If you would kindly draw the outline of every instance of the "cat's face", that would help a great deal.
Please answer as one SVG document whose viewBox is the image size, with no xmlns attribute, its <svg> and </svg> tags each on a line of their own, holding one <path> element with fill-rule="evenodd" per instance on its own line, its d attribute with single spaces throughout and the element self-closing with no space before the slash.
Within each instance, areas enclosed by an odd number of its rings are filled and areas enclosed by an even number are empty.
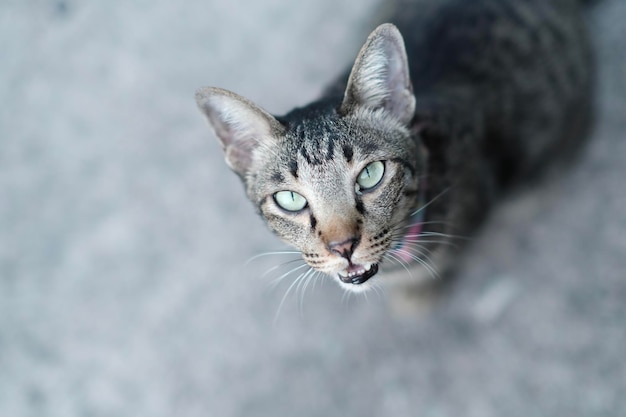
<svg viewBox="0 0 626 417">
<path fill-rule="evenodd" d="M 378 266 L 393 245 L 397 245 L 406 221 L 418 204 L 419 178 L 422 168 L 417 147 L 404 127 L 381 111 L 364 111 L 342 118 L 330 108 L 330 113 L 311 121 L 303 120 L 289 124 L 286 133 L 260 154 L 258 168 L 248 176 L 246 186 L 250 199 L 255 203 L 270 228 L 280 237 L 301 251 L 304 260 L 313 268 L 336 278 L 343 286 L 352 290 L 363 290 L 369 285 L 362 285 L 378 271 Z"/>
<path fill-rule="evenodd" d="M 200 90 L 197 96 L 199 106 L 207 116 L 225 150 L 227 162 L 245 183 L 247 194 L 273 231 L 284 240 L 301 251 L 304 260 L 314 269 L 335 277 L 345 289 L 357 291 L 367 288 L 366 282 L 378 272 L 378 266 L 399 242 L 409 217 L 418 205 L 423 158 L 409 130 L 415 104 L 410 85 L 403 42 L 399 32 L 392 25 L 383 25 L 371 34 L 355 62 L 342 103 L 318 104 L 297 110 L 280 119 L 275 118 L 249 101 L 228 91 L 212 88 Z"/>
</svg>

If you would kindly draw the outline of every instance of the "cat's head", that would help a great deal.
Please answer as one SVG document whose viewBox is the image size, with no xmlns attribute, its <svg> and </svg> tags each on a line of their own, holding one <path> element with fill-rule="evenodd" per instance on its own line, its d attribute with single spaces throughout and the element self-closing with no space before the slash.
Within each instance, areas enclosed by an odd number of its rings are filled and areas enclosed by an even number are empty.
<svg viewBox="0 0 626 417">
<path fill-rule="evenodd" d="M 369 37 L 359 53 L 350 75 L 343 99 L 322 101 L 277 118 L 239 95 L 217 88 L 203 88 L 197 94 L 198 105 L 208 119 L 224 149 L 227 164 L 242 178 L 249 197 L 272 230 L 284 240 L 301 251 L 304 259 L 311 267 L 335 277 L 344 288 L 356 291 L 369 287 L 368 280 L 378 272 L 378 265 L 400 245 L 411 213 L 417 208 L 423 162 L 418 143 L 409 130 L 415 108 L 404 43 L 398 30 L 392 25 L 386 24 L 377 28 Z"/>
</svg>

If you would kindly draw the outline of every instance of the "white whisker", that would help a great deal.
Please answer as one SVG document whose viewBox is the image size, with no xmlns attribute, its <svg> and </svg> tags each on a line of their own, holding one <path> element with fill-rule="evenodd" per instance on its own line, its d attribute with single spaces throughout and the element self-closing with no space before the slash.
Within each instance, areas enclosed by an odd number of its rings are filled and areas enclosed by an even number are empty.
<svg viewBox="0 0 626 417">
<path fill-rule="evenodd" d="M 310 272 L 310 268 L 309 271 L 300 274 L 290 285 L 287 289 L 280 302 L 274 319 L 274 324 L 276 324 L 280 315 L 282 308 L 287 297 L 291 291 L 294 287 L 295 286 L 297 286 L 304 276 Z M 305 266 L 309 266 L 307 265 L 302 265 Z"/>
<path fill-rule="evenodd" d="M 378 300 L 381 300 L 385 298 L 384 289 L 381 285 L 376 282 L 374 282 L 371 284 L 371 288 L 378 298 Z"/>
<path fill-rule="evenodd" d="M 398 230 L 405 229 L 409 229 L 413 227 L 417 224 L 422 225 L 429 225 L 440 224 L 445 226 L 449 226 L 451 222 L 441 221 L 421 221 L 423 222 L 411 223 L 410 223 L 398 229 Z"/>
<path fill-rule="evenodd" d="M 299 284 L 297 289 L 300 293 L 299 302 L 299 310 L 300 316 L 304 316 L 304 301 L 306 289 L 309 284 L 312 277 L 316 271 L 310 268 L 304 275 L 302 279 L 302 285 Z"/>
<path fill-rule="evenodd" d="M 278 255 L 286 255 L 299 254 L 302 252 L 298 251 L 274 251 L 270 252 L 266 252 L 255 255 L 249 258 L 244 264 L 246 266 L 253 261 L 259 258 L 267 256 Z"/>
<path fill-rule="evenodd" d="M 355 293 L 351 291 L 343 291 L 341 302 L 344 307 L 346 307 L 350 301 L 350 297 L 353 297 Z"/>
<path fill-rule="evenodd" d="M 288 271 L 279 277 L 274 279 L 270 284 L 271 287 L 274 287 L 289 275 L 298 270 L 305 267 L 309 266 L 305 263 Z"/>
<path fill-rule="evenodd" d="M 428 262 L 416 255 L 406 250 L 402 249 L 397 249 L 399 250 L 393 250 L 397 253 L 401 253 L 406 255 L 417 262 L 421 265 L 431 274 L 432 278 L 436 278 L 440 275 L 439 274 Z"/>
<path fill-rule="evenodd" d="M 420 239 L 418 240 L 408 242 L 404 242 L 404 244 L 408 246 L 418 244 L 422 244 L 426 243 L 433 244 L 446 245 L 450 246 L 454 248 L 458 248 L 460 246 L 452 242 L 445 240 L 436 240 Z"/>
<path fill-rule="evenodd" d="M 393 249 L 385 254 L 385 257 L 388 257 L 399 264 L 400 265 L 406 270 L 409 275 L 410 278 L 413 279 L 413 275 L 409 268 L 408 269 L 409 264 L 404 261 L 400 258 L 395 256 L 393 252 L 395 251 Z"/>
<path fill-rule="evenodd" d="M 393 249 L 392 251 L 396 253 L 410 253 L 412 250 L 416 255 L 423 256 L 427 260 L 432 263 L 434 262 L 430 259 L 428 255 L 433 255 L 433 251 L 421 245 L 419 241 L 415 241 L 413 242 L 409 242 L 403 247 L 399 249 Z"/>
<path fill-rule="evenodd" d="M 428 243 L 430 242 L 413 241 L 409 241 L 407 242 L 403 242 L 403 248 L 408 248 L 412 250 L 419 250 L 419 254 L 423 254 L 424 255 L 426 254 L 433 255 L 433 250 L 430 249 L 422 245 L 422 243 Z"/>
<path fill-rule="evenodd" d="M 471 240 L 471 238 L 466 236 L 455 235 L 437 232 L 422 232 L 417 235 L 414 237 L 431 236 L 435 236 L 448 238 L 455 239 L 467 240 Z"/>
<path fill-rule="evenodd" d="M 286 265 L 296 262 L 305 262 L 301 259 L 300 258 L 296 259 L 281 263 L 272 267 L 271 267 L 261 275 L 260 274 L 259 278 L 263 278 L 269 274 L 269 273 L 274 271 Z"/>
<path fill-rule="evenodd" d="M 410 215 L 411 217 L 419 213 L 430 205 L 446 193 L 451 189 L 451 187 L 447 187 L 437 195 L 434 197 L 427 203 L 422 206 L 416 210 Z"/>
</svg>

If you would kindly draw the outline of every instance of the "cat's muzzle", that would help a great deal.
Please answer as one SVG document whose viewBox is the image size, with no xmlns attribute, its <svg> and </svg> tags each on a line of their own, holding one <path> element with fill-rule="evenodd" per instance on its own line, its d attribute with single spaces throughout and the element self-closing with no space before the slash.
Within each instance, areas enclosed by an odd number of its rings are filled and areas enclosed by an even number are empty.
<svg viewBox="0 0 626 417">
<path fill-rule="evenodd" d="M 378 271 L 378 264 L 357 265 L 350 263 L 347 269 L 343 271 L 338 274 L 339 278 L 343 283 L 350 284 L 359 285 L 364 283 L 374 276 Z"/>
</svg>

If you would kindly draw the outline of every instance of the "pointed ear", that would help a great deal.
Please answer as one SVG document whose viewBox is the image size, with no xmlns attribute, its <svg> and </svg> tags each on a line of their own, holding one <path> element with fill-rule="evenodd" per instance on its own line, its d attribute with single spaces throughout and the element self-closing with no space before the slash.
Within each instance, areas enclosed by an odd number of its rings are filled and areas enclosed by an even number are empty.
<svg viewBox="0 0 626 417">
<path fill-rule="evenodd" d="M 371 33 L 360 51 L 350 74 L 341 109 L 344 114 L 350 113 L 360 106 L 376 109 L 383 108 L 398 120 L 405 124 L 409 123 L 413 117 L 415 109 L 415 100 L 412 90 L 404 41 L 398 29 L 392 24 L 387 23 L 379 26 Z"/>
<path fill-rule="evenodd" d="M 271 115 L 245 98 L 226 90 L 207 87 L 196 91 L 196 103 L 208 120 L 221 144 L 224 151 L 227 164 L 243 179 L 250 168 L 253 161 L 253 152 L 258 147 L 271 142 L 284 133 L 284 127 Z"/>
</svg>

